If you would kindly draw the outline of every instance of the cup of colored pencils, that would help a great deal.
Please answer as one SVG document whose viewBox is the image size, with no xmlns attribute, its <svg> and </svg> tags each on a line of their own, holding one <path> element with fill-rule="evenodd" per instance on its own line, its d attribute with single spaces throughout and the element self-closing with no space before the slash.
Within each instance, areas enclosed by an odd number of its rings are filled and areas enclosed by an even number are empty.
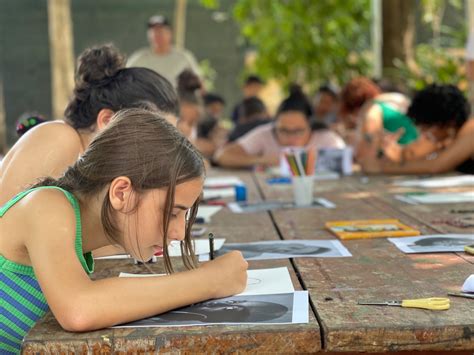
<svg viewBox="0 0 474 355">
<path fill-rule="evenodd" d="M 287 148 L 283 153 L 285 159 L 291 171 L 294 197 L 294 202 L 296 206 L 311 206 L 313 203 L 313 187 L 316 157 L 316 152 L 315 148 Z"/>
</svg>

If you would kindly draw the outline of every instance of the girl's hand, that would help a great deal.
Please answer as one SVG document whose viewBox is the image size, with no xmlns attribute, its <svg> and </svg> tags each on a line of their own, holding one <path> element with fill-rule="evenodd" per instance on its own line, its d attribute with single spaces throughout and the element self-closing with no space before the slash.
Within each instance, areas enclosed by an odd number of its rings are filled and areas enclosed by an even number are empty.
<svg viewBox="0 0 474 355">
<path fill-rule="evenodd" d="M 264 155 L 257 158 L 257 165 L 265 168 L 267 167 L 278 166 L 280 162 L 280 158 L 279 155 Z"/>
<path fill-rule="evenodd" d="M 382 133 L 382 147 L 385 157 L 392 161 L 398 162 L 402 160 L 403 148 L 398 142 L 401 136 L 405 133 L 405 129 L 403 127 L 394 133 L 386 131 Z"/>
<path fill-rule="evenodd" d="M 212 282 L 212 288 L 213 292 L 211 296 L 213 298 L 221 298 L 226 297 L 240 293 L 245 289 L 247 282 L 247 272 L 248 264 L 243 257 L 241 251 L 233 251 L 201 265 L 201 269 L 207 273 L 206 278 Z"/>
</svg>

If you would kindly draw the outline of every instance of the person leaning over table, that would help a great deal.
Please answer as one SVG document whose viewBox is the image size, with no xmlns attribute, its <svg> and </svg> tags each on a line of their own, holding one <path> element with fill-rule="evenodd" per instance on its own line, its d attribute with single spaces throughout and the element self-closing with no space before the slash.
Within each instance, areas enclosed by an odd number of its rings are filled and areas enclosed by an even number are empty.
<svg viewBox="0 0 474 355">
<path fill-rule="evenodd" d="M 383 157 L 378 158 L 377 149 L 374 145 L 360 162 L 363 170 L 369 173 L 418 174 L 432 174 L 443 173 L 455 170 L 463 173 L 474 174 L 474 119 L 469 119 L 470 107 L 462 92 L 455 85 L 438 85 L 434 84 L 427 87 L 416 94 L 407 113 L 414 121 L 421 133 L 420 138 L 409 146 L 410 150 L 423 158 L 403 160 L 399 163 L 394 163 Z"/>
<path fill-rule="evenodd" d="M 354 146 L 357 160 L 364 157 L 364 153 L 368 145 L 377 144 L 379 148 L 383 148 L 382 136 L 384 131 L 401 133 L 398 139 L 398 144 L 405 145 L 415 141 L 418 136 L 416 128 L 411 119 L 405 114 L 410 102 L 409 98 L 402 94 L 397 92 L 383 93 L 379 87 L 370 79 L 363 77 L 358 77 L 351 80 L 343 89 L 340 96 L 341 103 L 340 114 L 346 134 L 346 143 Z M 400 160 L 400 151 L 387 152 L 386 156 L 393 160 Z"/>
<path fill-rule="evenodd" d="M 274 166 L 279 164 L 280 150 L 285 147 L 343 148 L 345 144 L 339 136 L 325 127 L 316 127 L 312 121 L 312 111 L 311 106 L 299 86 L 292 86 L 289 97 L 282 101 L 277 111 L 276 117 L 273 122 L 259 126 L 232 143 L 226 145 L 215 154 L 214 161 L 219 165 L 224 167 L 239 168 L 251 167 L 255 165 Z"/>
<path fill-rule="evenodd" d="M 69 166 L 73 164 L 89 145 L 91 141 L 110 121 L 116 111 L 127 108 L 146 108 L 158 111 L 173 124 L 176 124 L 178 107 L 178 97 L 170 82 L 154 71 L 144 68 L 125 68 L 125 59 L 114 45 L 101 45 L 88 48 L 78 57 L 74 91 L 64 113 L 64 119 L 43 123 L 30 130 L 19 139 L 6 155 L 0 165 L 0 206 L 27 187 L 45 176 L 60 177 Z"/>
</svg>

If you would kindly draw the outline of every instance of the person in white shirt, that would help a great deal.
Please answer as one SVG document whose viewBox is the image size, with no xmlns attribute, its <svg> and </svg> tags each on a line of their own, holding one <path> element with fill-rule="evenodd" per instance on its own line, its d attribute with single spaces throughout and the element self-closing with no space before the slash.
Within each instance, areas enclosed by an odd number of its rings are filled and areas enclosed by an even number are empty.
<svg viewBox="0 0 474 355">
<path fill-rule="evenodd" d="M 150 18 L 147 23 L 148 29 L 147 33 L 150 46 L 139 50 L 132 54 L 128 60 L 126 66 L 129 67 L 144 67 L 153 70 L 168 79 L 174 87 L 177 87 L 177 78 L 180 73 L 187 69 L 189 69 L 199 76 L 199 67 L 192 53 L 186 50 L 177 48 L 172 45 L 172 30 L 169 22 L 167 18 L 161 15 L 155 15 Z"/>
</svg>

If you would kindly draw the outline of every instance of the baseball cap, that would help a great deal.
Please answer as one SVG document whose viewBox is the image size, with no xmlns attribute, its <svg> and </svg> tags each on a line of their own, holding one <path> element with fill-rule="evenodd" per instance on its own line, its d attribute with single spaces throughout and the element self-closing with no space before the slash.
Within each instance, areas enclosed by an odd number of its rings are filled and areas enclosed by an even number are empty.
<svg viewBox="0 0 474 355">
<path fill-rule="evenodd" d="M 168 19 L 165 16 L 161 15 L 154 15 L 148 19 L 147 25 L 149 29 L 150 28 L 156 26 L 165 26 L 170 27 L 170 23 Z"/>
</svg>

